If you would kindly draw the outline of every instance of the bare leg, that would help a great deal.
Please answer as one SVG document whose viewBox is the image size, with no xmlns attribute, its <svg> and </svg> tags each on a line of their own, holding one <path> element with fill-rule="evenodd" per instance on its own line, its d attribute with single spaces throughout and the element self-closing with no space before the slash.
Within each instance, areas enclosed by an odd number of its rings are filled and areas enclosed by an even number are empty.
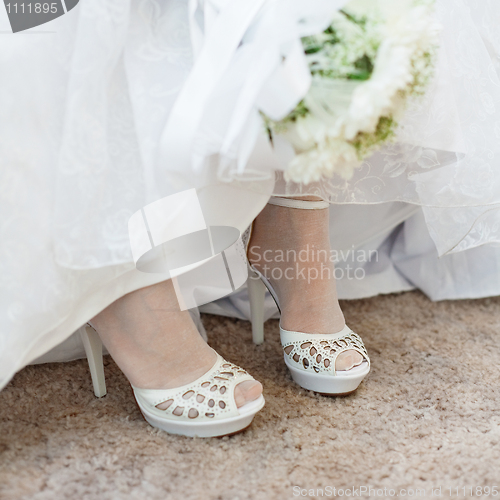
<svg viewBox="0 0 500 500">
<path fill-rule="evenodd" d="M 200 336 L 188 312 L 180 310 L 171 280 L 132 292 L 117 300 L 94 318 L 91 323 L 96 327 L 105 346 L 133 386 L 144 389 L 169 389 L 181 386 L 194 381 L 211 369 L 216 359 L 216 354 Z M 261 383 L 254 381 L 244 381 L 235 388 L 235 399 L 238 407 L 258 398 L 262 392 Z"/>
<path fill-rule="evenodd" d="M 267 205 L 255 221 L 249 248 L 249 258 L 251 263 L 270 280 L 278 295 L 282 312 L 281 323 L 284 329 L 308 333 L 335 333 L 341 331 L 345 324 L 344 316 L 339 306 L 334 277 L 334 265 L 330 260 L 329 225 L 329 209 L 304 210 L 271 205 Z M 347 370 L 361 363 L 363 358 L 357 351 L 349 350 L 340 354 L 336 361 L 336 370 Z"/>
</svg>

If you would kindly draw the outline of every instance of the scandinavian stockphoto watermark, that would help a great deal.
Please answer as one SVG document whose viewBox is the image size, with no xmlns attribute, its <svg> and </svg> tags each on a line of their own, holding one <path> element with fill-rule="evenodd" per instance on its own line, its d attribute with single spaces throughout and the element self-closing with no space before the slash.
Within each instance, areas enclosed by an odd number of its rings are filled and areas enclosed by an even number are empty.
<svg viewBox="0 0 500 500">
<path fill-rule="evenodd" d="M 79 0 L 57 0 L 55 1 L 25 0 L 18 1 L 4 0 L 4 5 L 9 21 L 11 27 L 12 33 L 18 33 L 49 22 L 65 14 L 74 8 L 79 2 Z"/>
<path fill-rule="evenodd" d="M 300 250 L 290 249 L 263 250 L 260 246 L 252 245 L 249 249 L 249 258 L 252 263 L 258 265 L 259 269 L 269 278 L 276 280 L 284 279 L 291 280 L 305 280 L 308 284 L 317 280 L 363 280 L 366 275 L 365 264 L 378 261 L 379 257 L 377 250 L 368 250 L 351 248 L 347 250 L 333 250 L 318 249 L 308 244 Z M 342 265 L 335 266 L 341 262 Z"/>
</svg>

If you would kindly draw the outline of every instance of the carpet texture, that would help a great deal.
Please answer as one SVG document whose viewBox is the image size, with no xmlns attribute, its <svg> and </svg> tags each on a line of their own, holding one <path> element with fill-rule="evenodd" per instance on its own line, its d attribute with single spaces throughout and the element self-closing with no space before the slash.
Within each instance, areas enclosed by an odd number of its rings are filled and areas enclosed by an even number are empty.
<svg viewBox="0 0 500 500">
<path fill-rule="evenodd" d="M 203 317 L 211 345 L 223 356 L 249 370 L 265 387 L 266 405 L 248 430 L 235 436 L 202 440 L 171 436 L 148 426 L 143 420 L 124 376 L 108 356 L 105 362 L 109 395 L 100 400 L 94 398 L 86 360 L 24 368 L 0 395 L 0 498 L 11 500 L 29 498 L 40 500 L 79 499 L 274 499 L 330 497 L 355 493 L 361 497 L 417 496 L 431 498 L 441 486 L 442 498 L 462 497 L 464 492 L 453 488 L 500 487 L 500 298 L 466 301 L 431 303 L 418 291 L 342 303 L 349 326 L 362 335 L 372 359 L 372 372 L 354 395 L 331 399 L 299 388 L 292 381 L 283 363 L 277 320 L 266 322 L 266 344 L 254 347 L 248 322 L 212 316 Z"/>
</svg>

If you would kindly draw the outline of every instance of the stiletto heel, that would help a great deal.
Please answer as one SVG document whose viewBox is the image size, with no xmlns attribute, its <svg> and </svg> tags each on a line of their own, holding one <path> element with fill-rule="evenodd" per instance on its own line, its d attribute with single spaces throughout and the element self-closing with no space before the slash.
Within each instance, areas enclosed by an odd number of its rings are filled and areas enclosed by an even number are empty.
<svg viewBox="0 0 500 500">
<path fill-rule="evenodd" d="M 290 372 L 294 381 L 303 388 L 324 394 L 335 395 L 344 395 L 355 391 L 370 370 L 370 361 L 365 347 L 361 338 L 346 325 L 340 332 L 329 334 L 312 334 L 284 330 L 280 324 L 280 336 L 284 354 L 284 361 Z M 248 290 L 250 301 L 253 340 L 255 344 L 261 344 L 264 339 L 264 301 L 265 287 L 269 290 L 281 314 L 277 295 L 270 282 L 248 261 L 249 269 Z M 325 209 L 329 207 L 329 203 L 324 201 L 310 201 L 271 197 L 268 203 L 274 205 L 295 209 Z M 336 371 L 335 364 L 337 357 L 346 350 L 354 350 L 360 353 L 364 359 L 361 364 L 347 371 Z M 246 235 L 247 259 L 253 225 Z"/>
<path fill-rule="evenodd" d="M 260 346 L 264 341 L 264 305 L 266 288 L 257 273 L 250 268 L 249 271 L 249 277 L 247 283 L 251 313 L 252 333 L 253 343 Z"/>
<path fill-rule="evenodd" d="M 173 434 L 178 434 L 191 437 L 216 437 L 239 432 L 250 425 L 256 413 L 266 404 L 263 396 L 238 408 L 234 396 L 235 387 L 241 382 L 254 380 L 252 376 L 238 366 L 228 362 L 216 353 L 218 358 L 210 370 L 192 383 L 172 389 L 161 390 L 132 387 L 136 401 L 146 421 L 152 426 Z M 95 395 L 100 398 L 106 394 L 106 390 L 102 357 L 102 342 L 97 332 L 91 325 L 87 324 L 79 329 L 88 359 Z"/>
<path fill-rule="evenodd" d="M 95 396 L 99 398 L 105 396 L 107 392 L 106 388 L 104 370 L 102 348 L 102 342 L 100 339 L 98 334 L 93 327 L 87 324 L 80 328 L 80 334 L 86 353 L 92 380 Z"/>
</svg>

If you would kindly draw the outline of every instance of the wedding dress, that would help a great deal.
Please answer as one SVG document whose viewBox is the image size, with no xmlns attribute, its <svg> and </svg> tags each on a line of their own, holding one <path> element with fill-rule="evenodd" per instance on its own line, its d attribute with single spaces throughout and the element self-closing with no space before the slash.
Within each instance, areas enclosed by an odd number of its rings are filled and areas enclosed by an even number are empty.
<svg viewBox="0 0 500 500">
<path fill-rule="evenodd" d="M 116 1 L 88 0 L 35 33 L 0 37 L 0 295 L 0 389 L 22 367 L 32 362 L 75 358 L 80 354 L 70 334 L 118 297 L 164 278 L 136 271 L 130 249 L 127 223 L 132 214 L 154 200 L 194 187 L 209 210 L 213 225 L 233 226 L 243 233 L 271 195 L 317 194 L 332 202 L 332 242 L 340 257 L 339 268 L 346 268 L 355 250 L 378 256 L 358 263 L 365 272 L 364 279 L 339 279 L 340 298 L 355 298 L 420 287 L 434 299 L 472 297 L 500 293 L 488 265 L 500 266 L 500 250 L 490 246 L 500 241 L 500 225 L 497 220 L 500 203 L 500 40 L 496 27 L 500 18 L 500 7 L 491 0 L 438 0 L 438 15 L 445 28 L 436 79 L 426 99 L 412 107 L 402 124 L 398 142 L 369 158 L 351 181 L 326 180 L 308 187 L 275 180 L 275 169 L 284 167 L 282 158 L 259 138 L 248 162 L 238 164 L 229 145 L 214 163 L 214 152 L 222 151 L 221 138 L 214 133 L 218 107 L 242 90 L 242 82 L 234 81 L 233 95 L 219 90 L 196 139 L 197 171 L 182 173 L 170 160 L 163 141 L 176 101 L 198 59 L 200 39 L 192 39 L 199 17 L 195 2 L 179 0 Z M 208 312 L 248 318 L 245 289 L 202 308 Z M 205 17 L 215 16 L 227 3 L 206 1 Z M 241 115 L 243 131 L 251 129 L 253 114 Z M 7 27 L 6 15 L 0 8 L 0 31 Z M 65 341 L 59 351 L 48 352 Z"/>
</svg>

